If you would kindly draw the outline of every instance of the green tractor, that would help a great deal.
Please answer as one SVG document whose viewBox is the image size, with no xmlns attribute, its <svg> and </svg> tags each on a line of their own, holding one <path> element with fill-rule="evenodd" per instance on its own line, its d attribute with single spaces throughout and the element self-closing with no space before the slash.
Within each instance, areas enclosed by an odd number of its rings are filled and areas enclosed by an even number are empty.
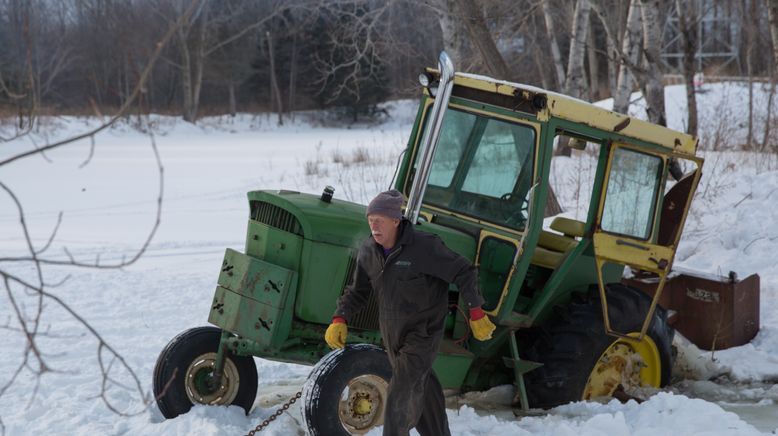
<svg viewBox="0 0 778 436">
<path fill-rule="evenodd" d="M 420 77 L 423 93 L 413 128 L 392 185 L 407 196 L 405 215 L 422 231 L 436 234 L 452 249 L 476 263 L 486 311 L 498 327 L 490 341 L 480 342 L 471 339 L 456 287 L 449 289 L 450 310 L 444 339 L 433 367 L 443 387 L 463 392 L 514 383 L 517 405 L 544 409 L 569 402 L 639 392 L 639 388 L 663 386 L 669 382 L 674 356 L 670 346 L 674 335 L 665 310 L 657 306 L 701 172 L 702 160 L 696 156 L 697 138 L 548 91 L 484 77 L 454 72 L 450 59 L 442 52 L 437 69 L 426 69 Z M 364 206 L 334 198 L 330 187 L 320 196 L 285 190 L 248 192 L 249 214 L 245 253 L 226 250 L 208 320 L 214 327 L 193 328 L 173 338 L 161 353 L 154 369 L 154 390 L 161 413 L 168 419 L 189 411 L 193 404 L 237 405 L 249 412 L 256 398 L 258 378 L 254 358 L 315 365 L 302 392 L 304 422 L 311 434 L 363 434 L 382 423 L 391 370 L 382 348 L 374 298 L 349 325 L 348 346 L 331 352 L 323 338 L 338 299 L 353 276 L 357 246 L 369 235 Z M 554 150 L 559 143 L 588 154 L 597 165 L 588 182 L 592 185 L 585 218 L 546 217 L 547 204 L 555 200 L 549 184 Z M 653 296 L 620 283 L 626 268 L 653 273 L 657 280 Z"/>
</svg>

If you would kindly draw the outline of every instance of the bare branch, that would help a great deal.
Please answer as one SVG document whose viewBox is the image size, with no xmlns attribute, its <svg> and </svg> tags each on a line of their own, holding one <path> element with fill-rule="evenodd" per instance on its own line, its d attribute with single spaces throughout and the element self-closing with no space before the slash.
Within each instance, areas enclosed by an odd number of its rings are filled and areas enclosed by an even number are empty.
<svg viewBox="0 0 778 436">
<path fill-rule="evenodd" d="M 50 247 L 53 242 L 55 238 L 62 221 L 63 213 L 61 210 L 58 214 L 57 221 L 53 230 L 48 240 L 44 246 L 35 253 L 37 254 L 42 254 Z"/>
<path fill-rule="evenodd" d="M 78 168 L 81 169 L 83 168 L 90 163 L 94 155 L 95 145 L 95 139 L 93 134 L 91 137 L 90 135 L 90 150 L 89 154 L 86 159 L 86 160 L 81 163 Z"/>
</svg>

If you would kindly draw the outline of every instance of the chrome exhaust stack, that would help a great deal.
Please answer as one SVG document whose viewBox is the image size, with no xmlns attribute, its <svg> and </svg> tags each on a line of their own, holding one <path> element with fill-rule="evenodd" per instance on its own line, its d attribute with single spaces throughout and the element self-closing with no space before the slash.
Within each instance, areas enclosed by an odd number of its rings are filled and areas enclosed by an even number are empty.
<svg viewBox="0 0 778 436">
<path fill-rule="evenodd" d="M 405 213 L 405 217 L 413 223 L 417 224 L 422 201 L 430 173 L 432 157 L 437 146 L 443 119 L 452 92 L 454 81 L 454 67 L 452 61 L 445 52 L 440 52 L 438 67 L 441 74 L 437 94 L 423 133 L 423 140 L 420 151 L 421 159 L 408 197 L 408 201 Z"/>
</svg>

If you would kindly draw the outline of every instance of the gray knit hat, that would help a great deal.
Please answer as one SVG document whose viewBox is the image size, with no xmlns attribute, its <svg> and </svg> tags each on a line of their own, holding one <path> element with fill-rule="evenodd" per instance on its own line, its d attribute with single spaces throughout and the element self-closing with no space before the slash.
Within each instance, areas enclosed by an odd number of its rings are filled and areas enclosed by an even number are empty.
<svg viewBox="0 0 778 436">
<path fill-rule="evenodd" d="M 402 215 L 401 210 L 404 199 L 402 193 L 401 193 L 395 189 L 379 193 L 368 205 L 366 215 L 375 214 L 379 214 L 394 219 L 401 219 Z"/>
</svg>

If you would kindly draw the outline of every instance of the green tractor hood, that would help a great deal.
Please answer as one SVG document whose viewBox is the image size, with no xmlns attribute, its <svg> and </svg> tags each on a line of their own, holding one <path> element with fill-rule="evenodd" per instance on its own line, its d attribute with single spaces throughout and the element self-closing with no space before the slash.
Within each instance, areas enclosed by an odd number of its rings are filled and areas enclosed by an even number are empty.
<svg viewBox="0 0 778 436">
<path fill-rule="evenodd" d="M 370 234 L 365 213 L 366 206 L 334 198 L 329 202 L 323 201 L 316 195 L 284 190 L 262 190 L 249 192 L 248 197 L 251 207 L 252 219 L 256 220 L 260 217 L 255 216 L 260 204 L 266 211 L 266 217 L 259 221 L 267 221 L 271 219 L 278 223 L 275 226 L 297 234 L 308 240 L 345 247 L 356 248 Z M 474 237 L 458 230 L 434 224 L 422 222 L 417 229 L 439 235 L 451 249 L 472 260 L 475 256 L 476 244 Z M 294 216 L 288 218 L 284 211 Z"/>
<path fill-rule="evenodd" d="M 319 196 L 293 191 L 282 190 L 278 191 L 263 190 L 249 192 L 248 197 L 253 215 L 257 207 L 256 202 L 267 203 L 292 214 L 299 224 L 299 228 L 294 226 L 290 226 L 287 230 L 300 235 L 309 240 L 347 247 L 357 247 L 360 241 L 367 237 L 369 232 L 365 215 L 366 207 L 355 203 L 334 199 L 329 202 L 322 201 Z"/>
</svg>

